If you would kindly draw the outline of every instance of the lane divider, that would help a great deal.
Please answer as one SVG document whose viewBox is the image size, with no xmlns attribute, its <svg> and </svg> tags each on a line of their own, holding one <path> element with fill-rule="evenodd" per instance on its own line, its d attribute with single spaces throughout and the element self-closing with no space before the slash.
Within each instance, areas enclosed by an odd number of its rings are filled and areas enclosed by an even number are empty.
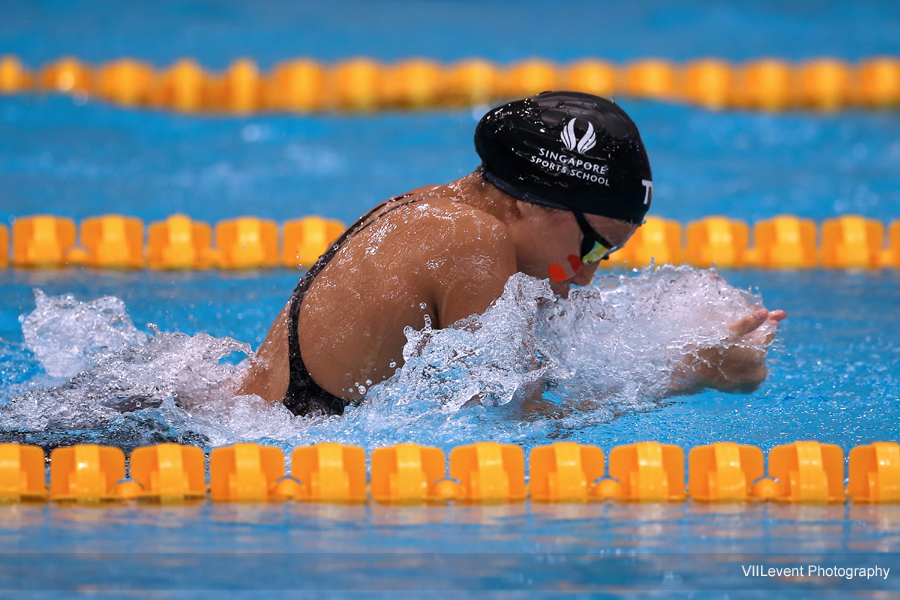
<svg viewBox="0 0 900 600">
<path fill-rule="evenodd" d="M 65 57 L 30 71 L 16 55 L 0 56 L 0 94 L 47 92 L 72 94 L 85 101 L 90 95 L 121 106 L 159 108 L 189 113 L 202 112 L 249 114 L 265 111 L 305 113 L 323 111 L 369 112 L 386 109 L 419 109 L 474 106 L 554 89 L 579 90 L 606 97 L 622 96 L 692 104 L 715 110 L 728 108 L 774 111 L 790 109 L 832 111 L 853 107 L 896 109 L 900 104 L 900 58 L 889 56 L 872 57 L 855 64 L 825 56 L 795 64 L 770 57 L 735 65 L 715 58 L 694 60 L 681 64 L 653 57 L 618 65 L 592 57 L 563 65 L 537 58 L 504 65 L 481 59 L 470 59 L 446 65 L 424 58 L 412 58 L 387 64 L 362 56 L 327 65 L 307 58 L 279 62 L 270 73 L 261 73 L 253 59 L 237 59 L 222 73 L 211 72 L 189 57 L 161 69 L 140 60 L 124 58 L 93 67 L 73 57 Z"/>
<path fill-rule="evenodd" d="M 281 226 L 273 220 L 245 217 L 220 221 L 213 228 L 207 223 L 195 221 L 181 214 L 150 224 L 145 241 L 145 226 L 140 219 L 118 215 L 106 215 L 84 219 L 78 227 L 72 219 L 49 215 L 33 215 L 13 220 L 11 254 L 9 230 L 0 224 L 0 269 L 10 265 L 19 268 L 60 268 L 68 265 L 107 269 L 149 268 L 154 270 L 295 268 L 311 266 L 345 228 L 343 222 L 314 216 L 284 222 Z M 691 264 L 699 267 L 793 269 L 825 268 L 836 269 L 861 269 L 900 268 L 900 220 L 895 220 L 886 228 L 883 222 L 852 214 L 824 220 L 820 227 L 815 221 L 789 215 L 781 215 L 755 223 L 752 230 L 754 246 L 750 247 L 751 229 L 747 222 L 714 215 L 682 225 L 677 221 L 651 216 L 626 245 L 601 264 L 606 267 L 642 267 L 652 264 Z"/>
<path fill-rule="evenodd" d="M 367 483 L 366 452 L 360 447 L 328 442 L 293 450 L 290 473 L 286 473 L 284 452 L 277 447 L 246 443 L 212 449 L 209 455 L 209 480 L 207 485 L 202 449 L 170 443 L 137 448 L 130 456 L 130 477 L 126 478 L 126 458 L 121 449 L 87 443 L 51 451 L 48 489 L 44 452 L 39 446 L 0 443 L 0 502 L 46 501 L 95 503 L 131 500 L 165 503 L 210 499 L 215 502 L 242 502 L 297 501 L 350 504 L 357 503 L 419 504 L 433 502 L 508 503 L 526 500 L 554 503 L 582 503 L 611 500 L 629 502 L 680 502 L 688 498 L 703 503 L 762 501 L 808 504 L 845 503 L 900 503 L 900 444 L 882 441 L 852 448 L 849 455 L 849 477 L 845 488 L 844 452 L 839 446 L 806 440 L 774 447 L 769 453 L 767 475 L 761 448 L 724 441 L 691 449 L 688 456 L 688 477 L 685 483 L 685 459 L 682 447 L 650 441 L 615 447 L 610 451 L 607 468 L 602 448 L 565 441 L 534 448 L 529 454 L 527 484 L 525 453 L 518 445 L 483 442 L 453 448 L 449 455 L 449 477 L 442 449 L 406 443 L 374 450 L 370 456 L 370 477 Z"/>
</svg>

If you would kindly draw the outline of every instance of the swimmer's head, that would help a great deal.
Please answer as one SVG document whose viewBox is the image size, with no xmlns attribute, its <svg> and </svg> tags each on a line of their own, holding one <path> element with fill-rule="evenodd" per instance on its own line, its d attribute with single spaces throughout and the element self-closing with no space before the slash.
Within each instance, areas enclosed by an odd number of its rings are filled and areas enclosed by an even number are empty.
<svg viewBox="0 0 900 600">
<path fill-rule="evenodd" d="M 648 157 L 636 126 L 624 111 L 611 101 L 589 94 L 574 92 L 545 92 L 535 96 L 503 105 L 488 112 L 480 121 L 475 132 L 475 147 L 481 158 L 484 178 L 502 191 L 517 199 L 554 208 L 595 215 L 641 224 L 652 199 L 652 177 Z"/>
</svg>

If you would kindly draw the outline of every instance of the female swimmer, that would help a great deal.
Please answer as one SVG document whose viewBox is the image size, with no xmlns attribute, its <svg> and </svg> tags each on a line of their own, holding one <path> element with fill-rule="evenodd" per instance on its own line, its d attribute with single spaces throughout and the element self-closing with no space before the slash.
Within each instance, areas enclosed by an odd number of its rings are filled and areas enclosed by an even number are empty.
<svg viewBox="0 0 900 600">
<path fill-rule="evenodd" d="M 360 400 L 366 388 L 391 376 L 402 361 L 405 326 L 421 329 L 429 321 L 434 328 L 445 328 L 468 316 L 485 311 L 501 295 L 508 278 L 518 272 L 550 281 L 553 290 L 565 298 L 571 285 L 589 284 L 600 262 L 628 242 L 649 209 L 653 191 L 650 164 L 637 127 L 621 108 L 607 100 L 579 92 L 547 92 L 493 109 L 482 118 L 475 131 L 475 146 L 483 164 L 474 172 L 446 185 L 423 187 L 385 201 L 353 224 L 302 278 L 253 359 L 241 392 L 281 402 L 295 414 L 341 414 L 347 404 Z M 721 347 L 701 350 L 675 374 L 673 389 L 715 388 L 739 391 L 754 389 L 766 378 L 765 355 L 777 327 L 760 327 L 768 321 L 777 326 L 785 312 L 757 309 L 731 325 L 732 339 Z"/>
</svg>

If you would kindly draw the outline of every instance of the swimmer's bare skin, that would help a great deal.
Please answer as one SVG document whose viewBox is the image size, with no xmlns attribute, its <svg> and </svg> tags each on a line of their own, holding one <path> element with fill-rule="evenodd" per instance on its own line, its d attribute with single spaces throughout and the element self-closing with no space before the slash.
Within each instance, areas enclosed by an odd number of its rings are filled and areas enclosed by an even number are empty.
<svg viewBox="0 0 900 600">
<path fill-rule="evenodd" d="M 301 308 L 298 329 L 301 354 L 311 377 L 325 390 L 344 399 L 361 398 L 367 388 L 388 378 L 403 364 L 404 327 L 423 328 L 426 314 L 435 328 L 444 328 L 467 316 L 484 312 L 501 295 L 508 278 L 518 271 L 545 280 L 554 265 L 569 263 L 568 256 L 580 254 L 582 233 L 572 213 L 515 200 L 484 180 L 479 170 L 450 184 L 416 189 L 404 202 L 419 197 L 417 202 L 392 211 L 349 240 L 309 287 Z M 242 393 L 255 394 L 272 403 L 284 399 L 289 377 L 288 340 L 288 306 L 284 307 L 272 326 L 242 383 Z M 765 378 L 765 348 L 759 353 L 725 352 L 709 358 L 720 363 L 720 368 L 710 370 L 707 363 L 687 364 L 677 375 L 691 386 L 723 386 L 729 389 L 746 387 Z M 623 246 L 638 226 L 601 216 L 586 215 L 589 225 L 613 244 Z M 550 284 L 556 293 L 566 297 L 571 285 L 588 285 L 600 263 L 584 265 L 568 279 Z M 748 336 L 762 324 L 755 319 L 736 325 L 735 335 Z M 784 318 L 783 310 L 766 314 L 776 322 Z"/>
<path fill-rule="evenodd" d="M 767 371 L 765 362 L 766 352 L 774 340 L 779 324 L 787 315 L 784 310 L 770 310 L 759 308 L 729 326 L 731 334 L 723 343 L 714 347 L 700 348 L 691 353 L 674 375 L 670 390 L 676 393 L 690 393 L 709 387 L 731 392 L 752 392 L 766 379 Z"/>
</svg>

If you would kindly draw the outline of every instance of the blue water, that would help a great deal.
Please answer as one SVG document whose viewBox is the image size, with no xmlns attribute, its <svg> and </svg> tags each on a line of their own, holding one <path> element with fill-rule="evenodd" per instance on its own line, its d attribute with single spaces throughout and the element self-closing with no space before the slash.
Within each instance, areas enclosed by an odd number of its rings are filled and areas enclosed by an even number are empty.
<svg viewBox="0 0 900 600">
<path fill-rule="evenodd" d="M 75 597 L 72 589 L 105 591 L 111 597 L 131 597 L 154 589 L 153 598 L 517 598 L 831 598 L 894 598 L 900 519 L 899 507 L 745 506 L 712 507 L 682 503 L 671 505 L 526 505 L 471 507 L 427 507 L 280 505 L 213 505 L 92 508 L 50 506 L 0 507 L 0 560 L 8 570 L 0 573 L 0 582 L 17 598 Z M 743 577 L 741 565 L 762 564 L 773 566 L 812 564 L 892 568 L 887 580 L 809 578 L 805 581 L 755 580 Z M 39 579 L 48 593 L 29 592 L 21 582 Z M 52 570 L 43 544 L 53 539 Z M 266 591 L 234 593 L 234 589 Z"/>
<path fill-rule="evenodd" d="M 844 2 L 836 0 L 685 1 L 654 0 L 633 4 L 605 1 L 567 1 L 563 6 L 549 0 L 400 0 L 320 2 L 267 1 L 252 4 L 233 0 L 181 2 L 121 3 L 98 0 L 28 2 L 23 0 L 4 2 L 4 18 L 0 25 L 0 53 L 15 52 L 34 65 L 71 53 L 94 63 L 127 54 L 162 65 L 190 55 L 212 68 L 222 68 L 236 57 L 251 56 L 265 69 L 286 57 L 310 56 L 327 62 L 363 54 L 387 61 L 421 55 L 448 62 L 477 55 L 504 63 L 534 56 L 564 61 L 595 55 L 619 62 L 653 55 L 680 61 L 709 55 L 737 61 L 772 55 L 798 61 L 828 54 L 854 60 L 878 54 L 896 54 L 900 34 L 900 15 L 891 0 Z"/>
<path fill-rule="evenodd" d="M 498 412 L 494 419 L 442 430 L 393 431 L 385 435 L 381 429 L 328 427 L 311 433 L 297 424 L 287 432 L 269 432 L 287 451 L 298 444 L 335 439 L 371 447 L 389 442 L 414 441 L 449 448 L 489 438 L 532 446 L 559 438 L 599 445 L 607 450 L 620 444 L 653 439 L 687 448 L 717 441 L 740 441 L 765 448 L 802 439 L 814 439 L 848 448 L 873 441 L 897 439 L 900 410 L 900 274 L 890 271 L 876 273 L 727 271 L 722 275 L 736 287 L 758 286 L 768 306 L 785 308 L 790 314 L 769 357 L 770 377 L 760 390 L 745 396 L 712 391 L 666 400 L 595 423 L 587 416 L 574 422 L 539 419 L 524 428 L 517 418 Z M 32 289 L 39 288 L 48 294 L 74 293 L 83 300 L 114 294 L 125 301 L 130 317 L 142 330 L 147 322 L 157 324 L 161 330 L 226 336 L 258 346 L 294 283 L 295 274 L 285 271 L 247 274 L 203 273 L 28 272 L 0 271 L 0 361 L 0 374 L 6 385 L 20 385 L 40 375 L 41 367 L 30 352 L 22 348 L 19 316 L 34 309 Z M 102 441 L 110 439 L 109 423 L 101 421 L 68 437 L 61 433 L 29 432 L 20 441 L 53 445 L 68 441 Z M 158 441 L 159 430 L 116 420 L 114 442 L 127 448 Z M 228 441 L 274 441 L 250 426 L 233 428 Z M 169 435 L 189 434 L 190 426 Z"/>
<path fill-rule="evenodd" d="M 0 506 L 0 586 L 16 598 L 74 596 L 98 589 L 119 598 L 123 588 L 159 590 L 155 597 L 229 597 L 228 589 L 273 589 L 240 597 L 298 597 L 287 589 L 335 590 L 326 597 L 398 597 L 468 597 L 464 590 L 489 590 L 483 597 L 886 597 L 897 592 L 897 581 L 748 581 L 736 567 L 742 562 L 779 564 L 798 558 L 846 566 L 888 564 L 900 578 L 900 507 L 701 506 L 690 502 L 668 506 L 635 505 L 390 508 L 292 505 L 143 507 Z M 489 2 L 396 0 L 374 3 L 194 3 L 5 2 L 0 19 L 0 53 L 13 52 L 33 66 L 69 53 L 95 63 L 131 55 L 161 66 L 187 55 L 218 69 L 237 56 L 252 56 L 265 68 L 284 58 L 305 55 L 326 61 L 364 54 L 389 61 L 419 54 L 446 61 L 477 55 L 503 62 L 538 56 L 564 61 L 591 55 L 619 61 L 654 55 L 681 61 L 708 55 L 739 61 L 766 55 L 799 60 L 827 54 L 849 60 L 898 52 L 900 13 L 893 2 L 616 3 Z M 91 100 L 80 106 L 67 96 L 0 96 L 0 222 L 38 212 L 81 218 L 114 211 L 155 221 L 177 211 L 211 222 L 245 213 L 283 221 L 315 213 L 349 222 L 383 198 L 418 186 L 454 180 L 477 166 L 471 132 L 484 109 L 361 116 L 191 117 L 115 108 Z M 172 439 L 206 446 L 253 439 L 287 448 L 328 438 L 371 447 L 410 439 L 446 448 L 488 437 L 531 446 L 566 438 L 604 447 L 650 439 L 690 446 L 731 439 L 765 448 L 807 438 L 849 447 L 898 436 L 900 385 L 900 274 L 896 271 L 862 273 L 818 271 L 797 273 L 746 271 L 721 273 L 736 288 L 756 288 L 767 305 L 790 313 L 770 356 L 770 379 L 752 395 L 705 393 L 642 404 L 609 419 L 593 412 L 569 419 L 522 419 L 499 408 L 455 417 L 440 427 L 361 427 L 359 413 L 345 423 L 304 429 L 268 413 L 264 421 L 234 419 L 234 412 L 186 416 L 171 406 L 109 416 L 90 404 L 72 407 L 86 417 L 78 427 L 32 426 L 41 420 L 3 421 L 3 437 L 51 446 L 86 440 L 133 446 Z M 834 114 L 721 112 L 621 99 L 641 129 L 655 174 L 654 214 L 685 221 L 716 213 L 753 221 L 786 212 L 820 220 L 852 212 L 888 221 L 900 217 L 900 119 L 897 114 L 850 111 Z M 0 270 L 0 404 L 23 391 L 59 384 L 24 345 L 20 317 L 35 309 L 34 288 L 84 302 L 110 294 L 122 299 L 138 331 L 155 322 L 162 332 L 205 333 L 258 345 L 297 279 L 296 272 L 182 273 Z"/>
<path fill-rule="evenodd" d="M 39 211 L 78 219 L 112 210 L 154 221 L 179 211 L 209 222 L 249 214 L 281 221 L 315 213 L 349 223 L 382 199 L 426 184 L 451 181 L 477 168 L 479 161 L 472 142 L 474 128 L 484 109 L 459 112 L 307 117 L 262 116 L 250 118 L 195 117 L 122 109 L 93 102 L 77 107 L 69 97 L 4 97 L 0 103 L 0 222 Z M 782 212 L 820 220 L 849 212 L 888 221 L 900 215 L 900 188 L 895 184 L 900 167 L 900 121 L 894 113 L 844 112 L 832 115 L 737 112 L 713 113 L 698 108 L 623 100 L 622 105 L 642 130 L 655 178 L 653 213 L 684 222 L 717 213 L 753 222 Z"/>
</svg>

